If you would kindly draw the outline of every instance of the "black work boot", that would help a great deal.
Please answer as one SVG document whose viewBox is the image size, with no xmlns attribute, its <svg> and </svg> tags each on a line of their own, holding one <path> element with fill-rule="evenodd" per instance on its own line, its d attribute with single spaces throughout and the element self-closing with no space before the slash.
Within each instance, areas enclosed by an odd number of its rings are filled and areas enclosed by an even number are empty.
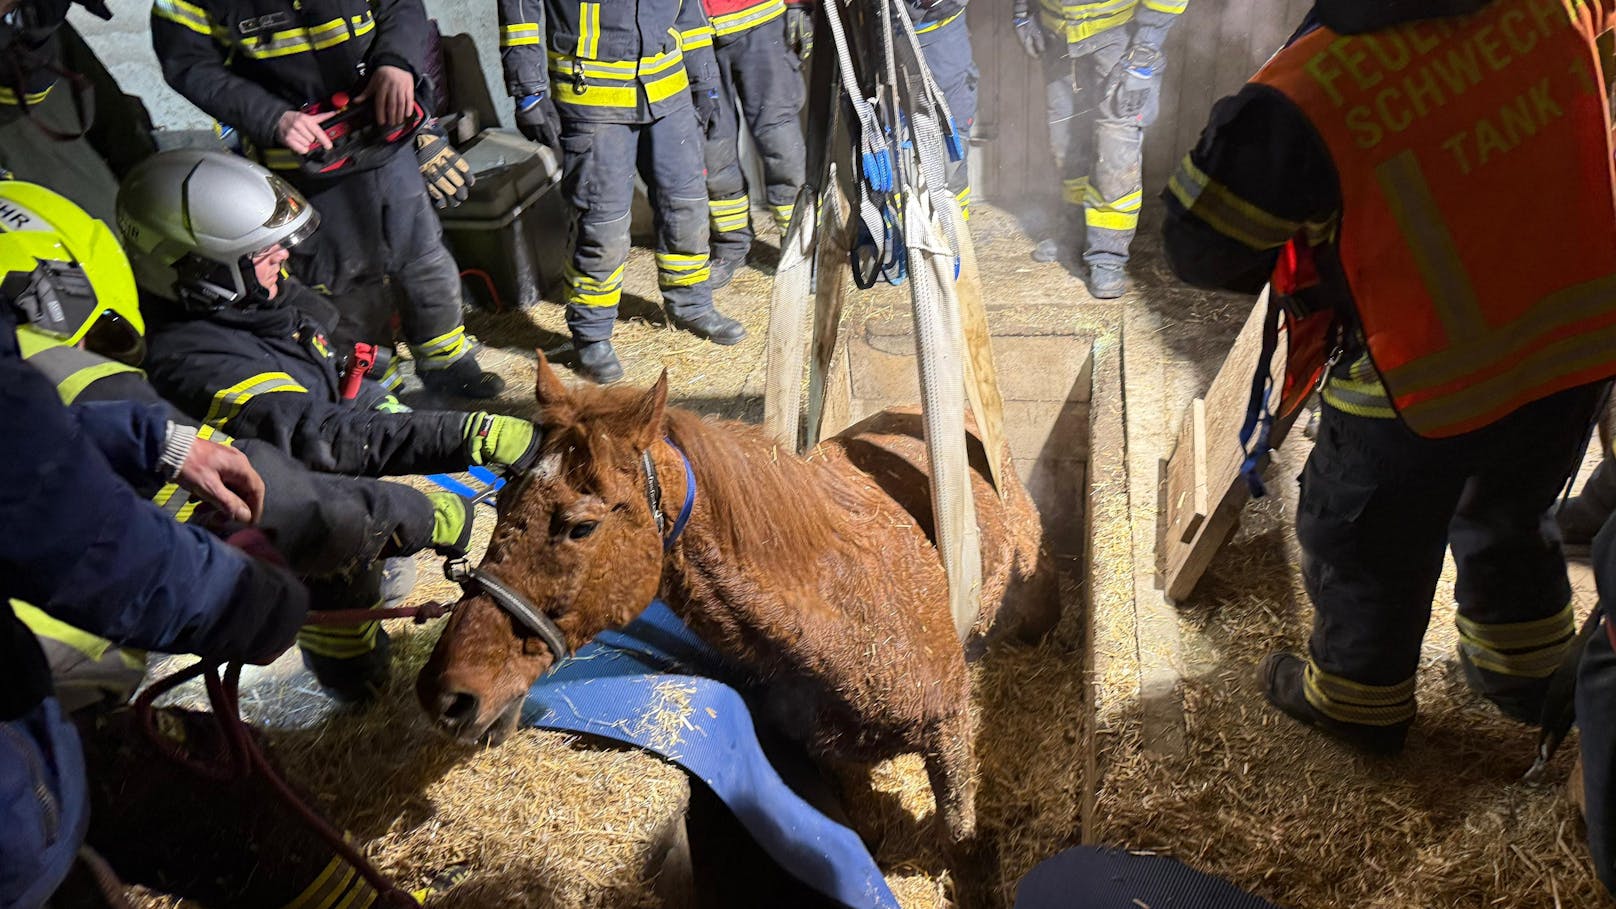
<svg viewBox="0 0 1616 909">
<path fill-rule="evenodd" d="M 473 356 L 467 355 L 445 368 L 428 370 L 418 368 L 417 373 L 423 384 L 429 391 L 473 399 L 486 399 L 496 397 L 504 390 L 505 384 L 501 377 L 493 373 L 483 371 Z"/>
<path fill-rule="evenodd" d="M 1544 703 L 1552 679 L 1548 677 L 1540 678 L 1509 677 L 1485 672 L 1478 667 L 1467 653 L 1463 643 L 1457 647 L 1458 659 L 1467 687 L 1496 706 L 1505 715 L 1519 722 L 1532 726 L 1541 725 L 1543 718 Z"/>
<path fill-rule="evenodd" d="M 1089 265 L 1087 283 L 1091 295 L 1098 299 L 1113 299 L 1123 296 L 1127 286 L 1125 271 L 1121 264 L 1097 263 Z"/>
<path fill-rule="evenodd" d="M 1556 512 L 1555 518 L 1561 534 L 1563 547 L 1568 558 L 1589 558 L 1593 538 L 1616 509 L 1616 468 L 1612 468 L 1612 459 L 1607 455 L 1589 477 L 1581 493 L 1564 502 Z"/>
<path fill-rule="evenodd" d="M 597 384 L 610 384 L 623 378 L 624 371 L 616 355 L 611 341 L 607 339 L 598 341 L 575 341 L 577 356 L 577 372 L 583 377 Z"/>
<path fill-rule="evenodd" d="M 1293 654 L 1280 652 L 1268 655 L 1258 668 L 1258 679 L 1270 704 L 1295 720 L 1316 729 L 1349 746 L 1370 754 L 1388 756 L 1401 752 L 1406 736 L 1408 725 L 1378 726 L 1344 722 L 1330 717 L 1317 710 L 1307 699 L 1304 689 L 1306 661 Z"/>
<path fill-rule="evenodd" d="M 724 287 L 731 283 L 735 273 L 744 263 L 744 258 L 736 259 L 715 257 L 710 262 L 710 274 L 708 282 L 709 288 L 715 291 Z"/>
<path fill-rule="evenodd" d="M 683 317 L 670 310 L 667 312 L 669 322 L 676 328 L 686 331 L 698 337 L 723 346 L 730 346 L 738 343 L 748 335 L 742 324 L 718 311 L 717 308 L 709 305 L 691 316 Z"/>
<path fill-rule="evenodd" d="M 340 632 L 346 630 L 337 627 L 309 629 L 299 633 L 300 650 L 303 663 L 330 697 L 346 705 L 361 706 L 374 702 L 387 687 L 390 677 L 390 640 L 385 630 L 377 624 L 374 642 L 368 651 L 349 656 L 340 656 L 314 651 L 323 650 L 332 642 L 320 632 Z"/>
</svg>

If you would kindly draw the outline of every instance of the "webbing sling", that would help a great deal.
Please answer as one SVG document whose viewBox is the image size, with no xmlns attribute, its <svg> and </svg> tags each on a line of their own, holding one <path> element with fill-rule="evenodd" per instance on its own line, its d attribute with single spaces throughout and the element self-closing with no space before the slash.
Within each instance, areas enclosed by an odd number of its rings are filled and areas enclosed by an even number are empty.
<svg viewBox="0 0 1616 909">
<path fill-rule="evenodd" d="M 589 734 L 636 746 L 671 760 L 713 790 L 776 863 L 818 892 L 853 909 L 898 909 L 899 904 L 857 833 L 825 816 L 787 786 L 762 752 L 746 702 L 738 692 L 713 676 L 725 675 L 722 658 L 696 636 L 659 600 L 621 631 L 604 632 L 534 684 L 522 709 L 524 726 Z"/>
<path fill-rule="evenodd" d="M 486 467 L 468 467 L 467 474 L 482 485 L 481 489 L 474 488 L 448 474 L 429 474 L 426 478 L 441 488 L 477 503 L 495 506 L 495 495 L 507 482 Z"/>
</svg>

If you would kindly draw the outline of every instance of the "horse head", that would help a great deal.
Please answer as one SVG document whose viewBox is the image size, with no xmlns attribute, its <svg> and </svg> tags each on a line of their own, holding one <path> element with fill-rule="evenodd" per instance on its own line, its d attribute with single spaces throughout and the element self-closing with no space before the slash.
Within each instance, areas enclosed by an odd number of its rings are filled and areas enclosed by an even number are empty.
<svg viewBox="0 0 1616 909">
<path fill-rule="evenodd" d="M 570 652 L 604 630 L 626 625 L 655 597 L 660 583 L 665 550 L 641 460 L 665 434 L 667 373 L 649 390 L 614 388 L 568 391 L 540 353 L 536 391 L 544 442 L 537 464 L 524 475 L 511 478 L 498 497 L 497 523 L 479 572 L 497 581 L 561 633 Z M 526 692 L 555 661 L 552 645 L 488 593 L 486 587 L 473 584 L 454 610 L 416 685 L 421 705 L 443 730 L 464 742 L 497 744 L 515 729 Z"/>
</svg>

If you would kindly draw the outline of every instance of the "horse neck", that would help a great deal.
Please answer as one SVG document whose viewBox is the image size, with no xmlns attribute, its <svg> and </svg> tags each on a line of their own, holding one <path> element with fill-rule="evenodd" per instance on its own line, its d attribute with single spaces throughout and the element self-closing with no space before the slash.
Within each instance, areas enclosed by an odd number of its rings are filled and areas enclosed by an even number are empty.
<svg viewBox="0 0 1616 909">
<path fill-rule="evenodd" d="M 848 517 L 849 486 L 823 463 L 805 461 L 752 428 L 736 424 L 689 419 L 675 421 L 676 437 L 698 480 L 692 517 L 665 563 L 663 588 L 670 605 L 689 621 L 715 610 L 728 614 L 777 600 L 814 583 L 818 563 L 830 547 L 835 546 Z M 671 448 L 659 445 L 655 456 L 659 473 L 664 477 L 664 500 L 669 522 L 675 521 L 686 490 L 685 468 Z"/>
</svg>

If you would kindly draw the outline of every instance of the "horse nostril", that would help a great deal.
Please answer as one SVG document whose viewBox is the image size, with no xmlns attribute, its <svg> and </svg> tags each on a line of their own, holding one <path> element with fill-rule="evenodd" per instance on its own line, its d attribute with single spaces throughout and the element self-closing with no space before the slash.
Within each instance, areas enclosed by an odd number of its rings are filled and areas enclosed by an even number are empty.
<svg viewBox="0 0 1616 909">
<path fill-rule="evenodd" d="M 440 698 L 440 719 L 453 724 L 462 724 L 472 722 L 479 712 L 480 700 L 476 694 L 461 692 L 446 692 Z"/>
</svg>

